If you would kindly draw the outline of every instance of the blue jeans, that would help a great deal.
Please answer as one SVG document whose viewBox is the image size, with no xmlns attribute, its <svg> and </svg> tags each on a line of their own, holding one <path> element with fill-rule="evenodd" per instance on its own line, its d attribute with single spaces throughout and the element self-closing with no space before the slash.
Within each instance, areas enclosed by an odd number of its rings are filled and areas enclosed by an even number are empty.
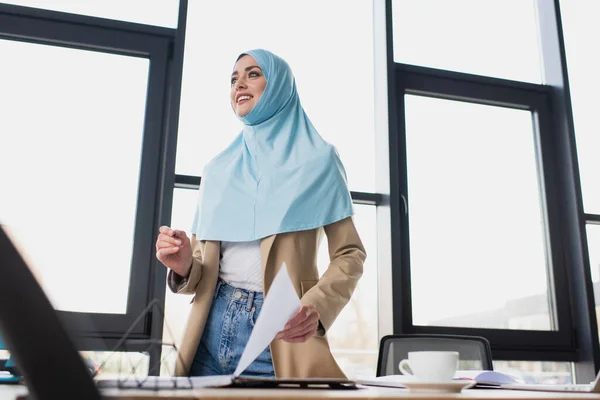
<svg viewBox="0 0 600 400">
<path fill-rule="evenodd" d="M 236 288 L 219 279 L 215 291 L 215 295 L 200 343 L 190 369 L 190 376 L 225 375 L 233 374 L 252 331 L 263 304 L 263 293 Z M 274 371 L 269 346 L 264 350 L 246 370 L 242 372 L 241 376 L 274 377 Z"/>
</svg>

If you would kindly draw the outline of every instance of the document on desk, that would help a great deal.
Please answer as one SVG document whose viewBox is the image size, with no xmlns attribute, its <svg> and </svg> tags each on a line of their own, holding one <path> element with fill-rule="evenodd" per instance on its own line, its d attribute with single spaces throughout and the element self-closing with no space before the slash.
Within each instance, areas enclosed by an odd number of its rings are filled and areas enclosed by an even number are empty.
<svg viewBox="0 0 600 400">
<path fill-rule="evenodd" d="M 279 271 L 274 279 L 266 296 L 260 313 L 233 376 L 239 376 L 261 353 L 270 343 L 279 331 L 283 330 L 286 323 L 297 313 L 301 306 L 301 304 L 291 280 L 285 263 L 283 263 Z"/>
</svg>

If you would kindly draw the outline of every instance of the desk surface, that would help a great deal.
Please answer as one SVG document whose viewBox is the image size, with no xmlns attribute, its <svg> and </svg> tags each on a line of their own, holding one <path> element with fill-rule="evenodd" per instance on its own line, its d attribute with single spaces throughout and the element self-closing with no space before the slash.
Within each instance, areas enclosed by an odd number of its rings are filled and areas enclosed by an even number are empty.
<svg viewBox="0 0 600 400">
<path fill-rule="evenodd" d="M 541 400 L 545 399 L 556 400 L 564 399 L 569 400 L 600 400 L 600 394 L 582 393 L 539 392 L 510 390 L 469 389 L 457 394 L 423 393 L 412 393 L 404 389 L 400 389 L 377 387 L 367 387 L 357 390 L 288 389 L 233 389 L 229 388 L 211 389 L 181 390 L 176 391 L 164 390 L 153 392 L 145 390 L 129 390 L 125 391 L 115 389 L 102 391 L 106 399 L 134 400 L 149 400 L 164 399 L 193 400 L 200 399 L 215 400 L 232 399 L 236 400 L 245 399 L 270 399 L 293 400 L 318 399 L 353 400 L 359 399 L 364 400 L 391 399 L 404 400 L 428 400 L 441 399 L 450 400 L 454 399 L 461 400 Z M 27 393 L 26 387 L 17 385 L 0 385 L 0 400 L 17 400 Z"/>
</svg>

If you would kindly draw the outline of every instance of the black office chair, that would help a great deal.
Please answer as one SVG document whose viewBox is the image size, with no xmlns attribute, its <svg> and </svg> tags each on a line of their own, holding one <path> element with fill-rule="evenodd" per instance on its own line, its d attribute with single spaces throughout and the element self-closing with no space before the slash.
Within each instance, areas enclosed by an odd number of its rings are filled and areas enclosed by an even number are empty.
<svg viewBox="0 0 600 400">
<path fill-rule="evenodd" d="M 399 361 L 408 358 L 408 352 L 425 350 L 438 351 L 459 351 L 459 370 L 493 370 L 491 348 L 488 340 L 483 337 L 477 336 L 438 334 L 398 334 L 384 336 L 380 342 L 376 376 L 394 375 L 401 374 L 398 368 Z"/>
</svg>

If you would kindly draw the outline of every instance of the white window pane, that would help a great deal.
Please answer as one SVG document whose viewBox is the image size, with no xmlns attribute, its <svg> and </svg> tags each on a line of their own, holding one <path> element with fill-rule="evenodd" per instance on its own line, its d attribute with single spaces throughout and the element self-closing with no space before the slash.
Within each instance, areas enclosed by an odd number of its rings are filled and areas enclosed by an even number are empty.
<svg viewBox="0 0 600 400">
<path fill-rule="evenodd" d="M 177 174 L 200 175 L 205 164 L 228 145 L 241 130 L 241 124 L 234 115 L 229 102 L 229 79 L 237 56 L 243 51 L 260 47 L 274 52 L 288 61 L 295 75 L 302 104 L 320 134 L 337 148 L 346 167 L 350 190 L 375 192 L 374 143 L 373 46 L 372 1 L 349 2 L 345 0 L 310 0 L 293 3 L 293 13 L 290 13 L 290 3 L 277 0 L 260 0 L 251 2 L 237 0 L 224 2 L 189 2 L 176 170 Z M 238 34 L 240 23 L 234 16 L 243 16 L 243 21 L 251 21 L 251 27 Z"/>
<path fill-rule="evenodd" d="M 545 251 L 544 219 L 541 208 L 531 112 L 525 111 L 407 95 L 406 100 L 406 118 L 412 295 L 414 324 L 420 325 L 462 326 L 488 328 L 550 330 Z"/>
<path fill-rule="evenodd" d="M 49 10 L 104 18 L 173 28 L 177 27 L 178 22 L 179 0 L 163 0 L 157 1 L 135 0 L 58 0 L 2 0 L 3 3 Z"/>
<path fill-rule="evenodd" d="M 128 291 L 132 252 L 149 63 L 147 59 L 0 40 L 0 53 L 3 57 L 0 78 L 0 109 L 3 113 L 0 122 L 0 223 L 6 225 L 10 235 L 20 246 L 55 308 L 67 311 L 125 313 Z"/>
<path fill-rule="evenodd" d="M 596 318 L 600 320 L 600 299 L 596 293 L 600 293 L 600 225 L 595 225 L 589 224 L 586 226 L 587 236 L 587 240 L 589 256 L 589 260 L 593 287 L 596 314 Z"/>
<path fill-rule="evenodd" d="M 393 20 L 394 59 L 396 62 L 536 83 L 542 83 L 538 42 L 537 19 L 533 0 L 498 0 L 492 1 L 470 0 L 392 0 Z"/>
<path fill-rule="evenodd" d="M 584 211 L 591 214 L 600 214 L 600 187 L 598 179 L 598 171 L 600 171 L 600 158 L 597 153 L 600 146 L 600 136 L 598 128 L 597 105 L 597 95 L 600 91 L 600 83 L 596 59 L 598 55 L 592 49 L 597 47 L 597 39 L 600 35 L 600 26 L 596 20 L 600 12 L 600 2 L 594 1 L 581 2 L 561 1 L 560 4 L 567 60 L 568 74 L 571 96 L 581 182 L 583 195 Z"/>
<path fill-rule="evenodd" d="M 593 225 L 589 224 L 586 226 L 588 249 L 592 280 L 595 283 L 600 283 L 600 225 Z M 600 299 L 597 299 L 596 302 L 599 303 Z"/>
<path fill-rule="evenodd" d="M 367 259 L 364 265 L 364 272 L 350 301 L 342 311 L 330 329 L 327 334 L 331 349 L 337 362 L 348 377 L 375 376 L 377 362 L 379 341 L 378 328 L 378 304 L 377 265 L 376 206 L 360 205 L 354 204 L 355 213 L 354 220 L 357 229 L 367 253 Z M 318 256 L 318 268 L 321 275 L 325 272 L 329 264 L 329 257 L 326 239 L 323 239 Z"/>
</svg>

